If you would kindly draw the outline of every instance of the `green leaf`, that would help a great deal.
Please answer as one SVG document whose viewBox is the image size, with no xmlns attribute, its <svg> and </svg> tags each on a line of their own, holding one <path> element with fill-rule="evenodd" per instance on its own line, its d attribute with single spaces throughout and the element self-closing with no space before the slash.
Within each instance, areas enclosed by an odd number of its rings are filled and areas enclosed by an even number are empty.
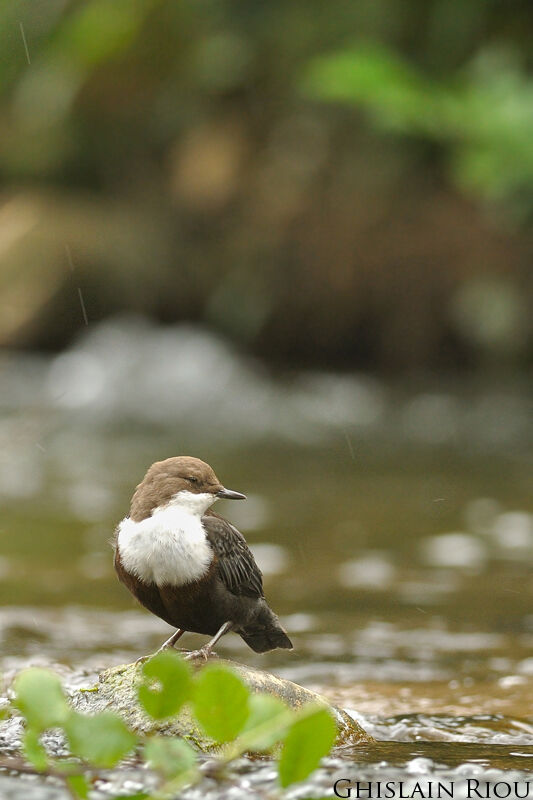
<svg viewBox="0 0 533 800">
<path fill-rule="evenodd" d="M 197 756 L 192 747 L 182 739 L 171 738 L 160 736 L 154 736 L 147 741 L 145 748 L 145 757 L 149 766 L 161 773 L 167 778 L 171 779 L 192 771 L 196 771 Z"/>
<path fill-rule="evenodd" d="M 439 85 L 431 83 L 417 70 L 388 48 L 376 43 L 362 43 L 349 49 L 318 56 L 310 62 L 300 83 L 304 92 L 326 101 L 343 102 L 368 108 L 380 126 L 401 131 L 419 131 L 426 132 L 436 127 L 442 130 L 446 123 L 445 110 L 446 93 Z"/>
<path fill-rule="evenodd" d="M 117 800 L 155 800 L 156 795 L 143 792 L 139 792 L 137 793 L 117 796 Z M 163 795 L 158 796 L 162 797 Z"/>
<path fill-rule="evenodd" d="M 134 748 L 137 743 L 136 737 L 119 717 L 111 712 L 104 712 L 93 716 L 88 716 L 76 713 L 72 713 L 65 726 L 66 731 L 72 753 L 96 766 L 109 768 L 115 765 Z"/>
<path fill-rule="evenodd" d="M 194 701 L 194 710 L 196 717 L 206 734 L 221 743 L 233 740 L 241 731 L 249 715 L 249 691 L 242 681 L 231 671 L 221 666 L 215 665 L 203 668 L 195 680 Z"/>
<path fill-rule="evenodd" d="M 279 699 L 266 694 L 252 694 L 249 699 L 250 713 L 240 737 L 244 740 L 247 749 L 258 751 L 265 751 L 269 750 L 284 737 L 291 722 L 291 713 L 285 704 Z"/>
<path fill-rule="evenodd" d="M 154 800 L 154 796 L 144 792 L 139 792 L 141 793 L 137 793 L 130 795 L 120 795 L 120 800 Z"/>
<path fill-rule="evenodd" d="M 65 779 L 70 789 L 71 793 L 80 798 L 80 800 L 88 800 L 90 786 L 84 775 L 72 775 L 65 778 Z"/>
<path fill-rule="evenodd" d="M 138 693 L 139 701 L 146 712 L 154 719 L 163 719 L 177 714 L 185 702 L 191 698 L 192 690 L 192 682 L 190 668 L 178 654 L 164 651 L 148 661 L 143 666 L 142 672 L 146 680 L 139 686 Z"/>
<path fill-rule="evenodd" d="M 400 103 L 414 93 L 418 96 L 429 92 L 431 86 L 416 69 L 412 67 L 391 50 L 378 44 L 367 43 L 317 57 L 310 62 L 304 75 L 303 86 L 311 92 L 326 99 L 354 101 L 372 101 L 375 105 L 387 102 L 394 104 Z"/>
<path fill-rule="evenodd" d="M 139 792 L 141 793 L 137 793 L 130 795 L 120 795 L 118 800 L 154 800 L 154 795 L 149 794 L 144 792 Z"/>
<path fill-rule="evenodd" d="M 42 731 L 48 728 L 63 725 L 70 712 L 58 677 L 48 670 L 37 668 L 30 668 L 20 673 L 15 680 L 14 685 L 15 698 L 14 705 L 21 711 L 29 726 L 37 731 Z"/>
<path fill-rule="evenodd" d="M 279 762 L 279 777 L 281 785 L 285 787 L 293 783 L 303 781 L 318 766 L 321 758 L 328 754 L 336 738 L 336 724 L 328 709 L 318 707 L 312 714 L 308 712 L 295 721 L 290 728 L 285 740 Z"/>
<path fill-rule="evenodd" d="M 144 18 L 144 3 L 128 0 L 116 0 L 112 3 L 101 0 L 91 0 L 80 5 L 72 14 L 66 16 L 66 21 L 60 30 L 56 46 L 75 63 L 88 67 L 96 65 L 118 56 L 130 47 L 138 34 Z"/>
<path fill-rule="evenodd" d="M 24 753 L 28 761 L 39 771 L 45 771 L 48 766 L 48 756 L 43 746 L 40 741 L 39 733 L 33 729 L 29 729 L 25 731 L 23 738 L 23 745 Z"/>
</svg>

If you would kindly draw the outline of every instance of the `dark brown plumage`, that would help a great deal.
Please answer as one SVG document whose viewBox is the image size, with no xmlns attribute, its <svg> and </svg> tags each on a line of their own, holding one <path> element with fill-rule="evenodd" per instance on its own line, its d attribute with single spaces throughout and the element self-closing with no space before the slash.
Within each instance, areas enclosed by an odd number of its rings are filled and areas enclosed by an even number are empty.
<svg viewBox="0 0 533 800">
<path fill-rule="evenodd" d="M 185 630 L 215 637 L 200 653 L 207 656 L 218 638 L 230 629 L 237 632 L 254 651 L 263 652 L 276 648 L 292 648 L 292 643 L 269 607 L 264 596 L 261 572 L 242 534 L 230 522 L 207 508 L 217 498 L 244 499 L 244 495 L 225 489 L 209 465 L 192 457 L 175 457 L 152 465 L 134 493 L 129 515 L 116 530 L 115 566 L 119 579 L 146 608 L 179 630 L 163 645 L 172 646 Z M 126 523 L 142 523 L 168 508 L 181 508 L 180 503 L 196 512 L 207 541 L 208 563 L 199 576 L 184 582 L 140 576 L 144 566 L 126 569 L 120 527 Z M 176 562 L 176 576 L 181 565 Z"/>
</svg>

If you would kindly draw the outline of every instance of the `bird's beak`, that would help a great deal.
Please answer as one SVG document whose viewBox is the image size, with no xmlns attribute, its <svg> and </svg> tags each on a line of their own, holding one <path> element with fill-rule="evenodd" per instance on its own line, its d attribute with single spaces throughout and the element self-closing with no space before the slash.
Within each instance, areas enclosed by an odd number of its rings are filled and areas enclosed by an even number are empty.
<svg viewBox="0 0 533 800">
<path fill-rule="evenodd" d="M 244 500 L 247 498 L 244 494 L 231 490 L 230 490 L 223 487 L 217 491 L 216 494 L 217 497 L 223 499 L 235 499 Z"/>
</svg>

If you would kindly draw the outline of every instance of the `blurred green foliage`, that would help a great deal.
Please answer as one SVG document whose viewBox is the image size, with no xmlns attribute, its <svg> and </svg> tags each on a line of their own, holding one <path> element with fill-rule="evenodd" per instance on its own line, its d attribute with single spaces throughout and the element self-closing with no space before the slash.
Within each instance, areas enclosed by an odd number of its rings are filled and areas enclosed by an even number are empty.
<svg viewBox="0 0 533 800">
<path fill-rule="evenodd" d="M 233 760 L 249 752 L 272 754 L 275 747 L 281 751 L 278 769 L 279 783 L 283 787 L 305 780 L 318 766 L 334 745 L 337 735 L 337 727 L 330 708 L 312 702 L 295 711 L 278 699 L 261 693 L 253 694 L 232 670 L 217 664 L 205 666 L 195 674 L 178 653 L 168 650 L 151 657 L 142 667 L 143 678 L 156 684 L 157 689 L 147 694 L 147 684 L 141 683 L 138 693 L 139 701 L 149 717 L 155 719 L 176 716 L 184 704 L 190 704 L 198 724 L 219 746 L 216 757 L 219 772 Z M 145 761 L 162 778 L 157 797 L 171 797 L 184 786 L 197 783 L 203 777 L 198 769 L 198 753 L 185 739 L 162 735 L 141 736 L 134 733 L 116 712 L 106 711 L 91 715 L 79 713 L 69 708 L 58 677 L 46 669 L 30 668 L 18 674 L 14 682 L 14 705 L 23 715 L 26 727 L 23 744 L 26 760 L 39 772 L 61 777 L 67 782 L 73 797 L 86 798 L 90 779 L 97 775 L 100 768 L 109 769 L 115 767 L 129 754 L 142 748 Z M 41 735 L 50 728 L 61 728 L 66 735 L 70 752 L 75 759 L 54 759 L 49 757 L 41 741 Z"/>
<path fill-rule="evenodd" d="M 314 59 L 302 84 L 311 95 L 331 101 L 342 101 L 368 109 L 377 128 L 401 135 L 407 134 L 443 145 L 453 177 L 459 189 L 476 195 L 484 201 L 499 201 L 518 214 L 521 221 L 527 222 L 533 210 L 533 77 L 529 76 L 516 53 L 487 48 L 459 71 L 442 81 L 432 80 L 383 45 L 363 45 Z"/>
<path fill-rule="evenodd" d="M 530 317 L 533 187 L 531 40 L 533 32 L 533 6 L 526 0 L 505 4 L 491 0 L 406 0 L 256 2 L 240 0 L 83 0 L 13 0 L 0 6 L 0 172 L 4 185 L 0 215 L 0 299 L 7 310 L 0 322 L 0 343 L 44 348 L 63 346 L 84 326 L 77 299 L 77 284 L 83 289 L 90 323 L 121 310 L 145 312 L 163 321 L 192 319 L 215 327 L 261 356 L 287 362 L 383 368 L 452 368 L 512 362 L 524 366 L 533 353 Z M 506 326 L 489 324 L 483 300 L 488 285 L 509 298 Z"/>
</svg>

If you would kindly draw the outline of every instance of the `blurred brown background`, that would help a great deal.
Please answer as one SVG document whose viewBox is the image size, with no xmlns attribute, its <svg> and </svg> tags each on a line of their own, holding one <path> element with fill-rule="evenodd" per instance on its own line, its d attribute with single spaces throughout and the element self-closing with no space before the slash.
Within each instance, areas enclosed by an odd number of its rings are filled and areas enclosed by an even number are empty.
<svg viewBox="0 0 533 800">
<path fill-rule="evenodd" d="M 532 282 L 533 230 L 533 4 L 490 0 L 269 0 L 10 0 L 0 5 L 0 638 L 18 664 L 35 657 L 84 664 L 133 659 L 163 641 L 165 624 L 137 608 L 114 576 L 110 540 L 117 522 L 127 514 L 133 489 L 153 461 L 186 452 L 210 462 L 222 480 L 249 497 L 239 508 L 220 508 L 245 533 L 265 575 L 266 593 L 296 642 L 296 659 L 313 669 L 320 660 L 351 665 L 343 680 L 444 680 L 531 675 L 533 529 Z M 223 652 L 239 647 L 238 637 L 225 637 Z M 489 681 L 490 703 L 503 692 Z M 514 715 L 528 706 L 521 694 Z"/>
<path fill-rule="evenodd" d="M 85 326 L 121 311 L 136 311 L 161 321 L 199 321 L 273 363 L 360 368 L 379 371 L 528 367 L 532 356 L 533 77 L 532 62 L 533 7 L 530 2 L 384 0 L 265 2 L 234 0 L 91 0 L 84 2 L 10 0 L 0 8 L 1 95 L 0 150 L 1 195 L 0 202 L 0 344 L 18 348 L 61 349 Z"/>
</svg>

